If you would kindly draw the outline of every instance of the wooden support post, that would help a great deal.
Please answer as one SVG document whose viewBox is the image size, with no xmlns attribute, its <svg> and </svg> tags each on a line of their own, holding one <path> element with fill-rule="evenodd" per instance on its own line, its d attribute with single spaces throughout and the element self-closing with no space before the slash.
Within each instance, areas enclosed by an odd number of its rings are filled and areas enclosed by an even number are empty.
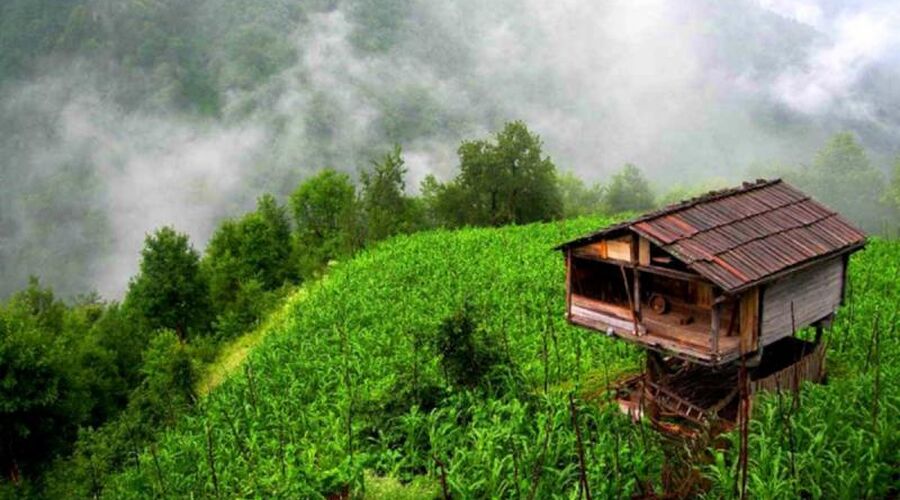
<svg viewBox="0 0 900 500">
<path fill-rule="evenodd" d="M 634 306 L 634 310 L 636 317 L 639 322 L 642 322 L 641 302 L 640 295 L 640 279 L 639 272 L 637 268 L 633 269 Z"/>
<path fill-rule="evenodd" d="M 638 234 L 632 234 L 631 257 L 633 276 L 633 300 L 632 298 L 633 313 L 636 325 L 635 330 L 636 335 L 641 335 L 640 325 L 643 325 L 641 307 L 640 284 L 640 275 L 638 270 L 640 257 L 639 245 L 640 241 Z"/>
<path fill-rule="evenodd" d="M 630 310 L 632 319 L 633 335 L 638 336 L 640 335 L 639 324 L 634 305 L 634 298 L 624 265 L 620 265 L 619 267 L 625 288 L 627 298 L 628 296 Z"/>
<path fill-rule="evenodd" d="M 712 309 L 711 328 L 711 350 L 713 354 L 717 356 L 719 352 L 719 335 L 721 315 L 721 303 L 715 302 Z"/>
</svg>

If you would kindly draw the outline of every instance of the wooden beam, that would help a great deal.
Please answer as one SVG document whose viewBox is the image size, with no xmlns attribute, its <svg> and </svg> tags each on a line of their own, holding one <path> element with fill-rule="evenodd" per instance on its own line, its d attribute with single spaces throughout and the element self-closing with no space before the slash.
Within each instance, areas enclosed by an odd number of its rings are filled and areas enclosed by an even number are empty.
<svg viewBox="0 0 900 500">
<path fill-rule="evenodd" d="M 632 252 L 633 274 L 633 292 L 634 296 L 633 301 L 633 306 L 636 322 L 642 323 L 641 301 L 640 292 L 640 277 L 638 269 L 639 257 L 639 243 L 641 238 L 636 234 L 632 234 L 632 243 L 631 248 Z M 639 335 L 641 331 L 637 330 L 637 334 Z"/>
<path fill-rule="evenodd" d="M 709 281 L 700 275 L 677 270 L 660 267 L 660 266 L 649 265 L 647 266 L 640 266 L 640 269 L 645 272 L 682 280 L 709 283 Z"/>
<path fill-rule="evenodd" d="M 574 253 L 573 256 L 577 258 L 595 261 L 599 262 L 618 266 L 621 265 L 631 265 L 631 263 L 627 261 L 620 260 L 608 258 L 603 258 L 597 255 L 588 253 Z"/>
<path fill-rule="evenodd" d="M 635 310 L 634 304 L 634 300 L 631 289 L 628 282 L 627 276 L 624 265 L 619 266 L 626 291 L 626 294 L 629 300 L 630 311 L 633 324 L 634 332 L 636 336 L 640 335 L 640 331 L 638 325 L 638 319 Z"/>
<path fill-rule="evenodd" d="M 663 354 L 670 354 L 689 361 L 707 366 L 719 366 L 729 362 L 739 357 L 739 350 L 736 348 L 713 357 L 706 349 L 702 350 L 695 347 L 690 347 L 678 342 L 652 335 L 635 336 L 630 330 L 631 326 L 628 321 L 574 306 L 573 311 L 572 323 L 599 332 L 607 332 L 611 330 L 617 337 Z"/>
</svg>

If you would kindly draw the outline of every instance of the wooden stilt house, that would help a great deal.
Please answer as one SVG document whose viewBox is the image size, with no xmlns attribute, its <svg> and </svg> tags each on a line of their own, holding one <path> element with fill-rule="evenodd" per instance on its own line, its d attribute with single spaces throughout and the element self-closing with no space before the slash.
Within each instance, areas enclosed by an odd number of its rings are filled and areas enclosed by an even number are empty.
<svg viewBox="0 0 900 500">
<path fill-rule="evenodd" d="M 571 323 L 618 337 L 657 352 L 705 366 L 722 366 L 748 354 L 760 354 L 766 347 L 792 334 L 804 326 L 828 323 L 844 299 L 848 256 L 865 245 L 865 235 L 840 215 L 780 180 L 762 180 L 736 188 L 715 192 L 625 221 L 560 245 L 566 260 L 566 317 Z"/>
</svg>

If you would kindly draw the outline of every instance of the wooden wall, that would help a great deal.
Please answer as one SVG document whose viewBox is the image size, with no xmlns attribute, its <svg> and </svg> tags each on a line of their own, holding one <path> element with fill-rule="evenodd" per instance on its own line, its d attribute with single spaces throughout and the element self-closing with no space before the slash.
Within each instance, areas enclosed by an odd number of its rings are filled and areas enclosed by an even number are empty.
<svg viewBox="0 0 900 500">
<path fill-rule="evenodd" d="M 583 246 L 574 249 L 574 255 L 582 257 L 593 257 L 603 259 L 612 259 L 627 262 L 631 262 L 632 256 L 631 248 L 632 240 L 631 234 L 615 239 L 602 240 Z"/>
<path fill-rule="evenodd" d="M 761 339 L 764 345 L 792 334 L 791 304 L 793 301 L 794 325 L 796 329 L 809 325 L 832 314 L 840 304 L 843 274 L 843 260 L 838 257 L 789 275 L 765 286 L 763 293 L 763 306 L 761 328 Z"/>
</svg>

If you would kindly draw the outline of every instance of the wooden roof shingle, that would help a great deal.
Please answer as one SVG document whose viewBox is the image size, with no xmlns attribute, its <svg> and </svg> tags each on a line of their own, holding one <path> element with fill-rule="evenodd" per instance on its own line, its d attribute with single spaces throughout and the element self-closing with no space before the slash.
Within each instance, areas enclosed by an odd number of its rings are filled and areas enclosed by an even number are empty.
<svg viewBox="0 0 900 500">
<path fill-rule="evenodd" d="M 632 231 L 646 238 L 727 292 L 732 293 L 765 281 L 803 264 L 860 248 L 865 244 L 865 234 L 840 215 L 780 179 L 744 183 L 741 187 L 712 192 L 608 227 L 560 245 L 557 249 L 576 247 L 622 232 Z"/>
</svg>

